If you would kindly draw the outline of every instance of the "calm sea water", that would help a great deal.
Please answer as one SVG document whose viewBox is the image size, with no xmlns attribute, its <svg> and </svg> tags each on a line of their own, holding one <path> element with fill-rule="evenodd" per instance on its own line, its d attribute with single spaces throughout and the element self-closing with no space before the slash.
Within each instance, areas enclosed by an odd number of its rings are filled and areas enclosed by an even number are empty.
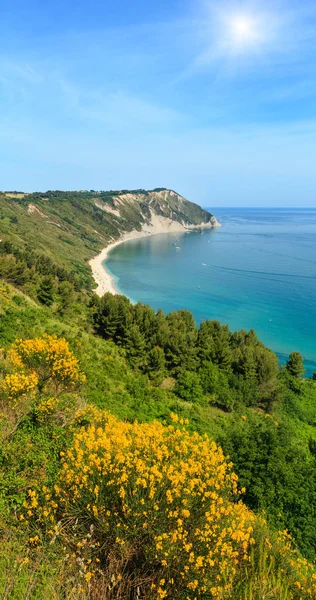
<svg viewBox="0 0 316 600">
<path fill-rule="evenodd" d="M 127 242 L 115 248 L 107 259 L 107 267 L 114 277 L 118 289 L 133 300 L 149 304 L 155 309 L 160 308 L 167 312 L 183 308 L 189 309 L 194 315 L 198 323 L 205 319 L 217 319 L 229 325 L 232 330 L 254 328 L 261 340 L 278 354 L 283 363 L 291 351 L 298 350 L 303 354 L 308 376 L 316 370 L 316 209 L 274 209 L 212 208 L 211 210 L 222 224 L 221 228 L 209 231 L 160 235 Z"/>
</svg>

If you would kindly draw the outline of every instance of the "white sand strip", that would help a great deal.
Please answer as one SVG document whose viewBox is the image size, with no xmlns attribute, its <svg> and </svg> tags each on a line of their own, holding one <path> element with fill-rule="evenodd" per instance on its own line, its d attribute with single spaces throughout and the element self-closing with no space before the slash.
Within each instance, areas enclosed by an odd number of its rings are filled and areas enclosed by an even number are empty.
<svg viewBox="0 0 316 600">
<path fill-rule="evenodd" d="M 115 287 L 115 283 L 113 277 L 106 269 L 103 263 L 112 249 L 120 244 L 129 240 L 136 239 L 163 233 L 171 233 L 182 232 L 205 227 L 210 228 L 220 226 L 214 217 L 212 223 L 199 224 L 201 225 L 189 228 L 178 222 L 165 217 L 159 216 L 152 212 L 150 225 L 145 225 L 142 231 L 134 230 L 121 236 L 120 239 L 110 244 L 102 250 L 100 254 L 93 258 L 89 261 L 92 271 L 93 277 L 97 285 L 95 292 L 97 295 L 102 296 L 107 292 L 114 294 L 120 294 Z"/>
</svg>

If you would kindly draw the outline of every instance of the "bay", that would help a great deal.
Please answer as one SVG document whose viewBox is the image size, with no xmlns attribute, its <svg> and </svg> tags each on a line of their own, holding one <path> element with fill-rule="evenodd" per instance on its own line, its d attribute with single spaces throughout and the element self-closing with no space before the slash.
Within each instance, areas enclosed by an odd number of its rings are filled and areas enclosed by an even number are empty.
<svg viewBox="0 0 316 600">
<path fill-rule="evenodd" d="M 217 319 L 223 323 L 227 323 L 232 330 L 255 329 L 260 339 L 277 353 L 281 363 L 285 362 L 290 352 L 297 350 L 304 356 L 306 369 L 309 376 L 316 370 L 316 209 L 213 208 L 209 209 L 222 224 L 221 228 L 199 232 L 163 234 L 126 242 L 114 248 L 106 261 L 106 268 L 113 276 L 118 290 L 133 300 L 149 304 L 155 309 L 161 308 L 166 312 L 185 308 L 191 311 L 198 323 L 205 319 Z"/>
</svg>

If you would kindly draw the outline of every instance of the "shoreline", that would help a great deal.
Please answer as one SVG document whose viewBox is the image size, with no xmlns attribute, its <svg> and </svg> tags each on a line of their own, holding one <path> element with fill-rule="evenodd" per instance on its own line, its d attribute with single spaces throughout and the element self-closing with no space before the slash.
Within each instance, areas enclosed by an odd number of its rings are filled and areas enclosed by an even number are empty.
<svg viewBox="0 0 316 600">
<path fill-rule="evenodd" d="M 106 247 L 96 256 L 89 260 L 89 264 L 92 270 L 93 277 L 98 287 L 94 290 L 97 295 L 101 297 L 106 293 L 109 292 L 115 295 L 120 295 L 119 291 L 115 286 L 114 278 L 105 267 L 103 264 L 107 258 L 112 249 L 125 242 L 131 240 L 150 236 L 155 234 L 148 232 L 143 232 L 133 231 L 124 235 L 116 241 L 111 243 Z"/>
<path fill-rule="evenodd" d="M 102 297 L 105 293 L 109 292 L 115 295 L 120 295 L 120 291 L 116 288 L 114 278 L 105 267 L 103 263 L 107 258 L 112 249 L 121 244 L 127 241 L 164 233 L 183 233 L 205 228 L 211 229 L 221 225 L 215 220 L 210 223 L 201 223 L 200 225 L 188 228 L 177 222 L 170 219 L 165 219 L 162 217 L 156 217 L 155 222 L 150 225 L 150 229 L 141 231 L 133 230 L 123 235 L 117 240 L 111 243 L 106 247 L 96 256 L 89 260 L 89 264 L 92 270 L 92 274 L 97 287 L 94 291 L 98 296 Z"/>
</svg>

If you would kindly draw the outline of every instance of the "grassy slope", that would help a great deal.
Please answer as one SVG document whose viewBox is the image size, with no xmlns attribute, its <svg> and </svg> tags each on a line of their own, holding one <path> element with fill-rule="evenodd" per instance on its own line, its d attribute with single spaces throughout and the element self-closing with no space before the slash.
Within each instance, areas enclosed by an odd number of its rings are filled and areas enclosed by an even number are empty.
<svg viewBox="0 0 316 600">
<path fill-rule="evenodd" d="M 5 283 L 0 282 L 0 332 L 1 346 L 7 347 L 18 337 L 24 338 L 33 337 L 47 333 L 65 337 L 69 342 L 87 376 L 87 383 L 84 390 L 84 394 L 88 401 L 107 409 L 120 418 L 134 419 L 145 421 L 156 418 L 169 420 L 170 411 L 175 410 L 184 417 L 190 420 L 191 428 L 202 433 L 207 433 L 216 439 L 229 424 L 244 415 L 252 413 L 254 409 L 241 408 L 239 412 L 227 413 L 205 402 L 197 404 L 183 401 L 176 397 L 172 392 L 152 387 L 145 376 L 135 373 L 129 366 L 124 357 L 124 350 L 119 348 L 113 343 L 94 336 L 92 331 L 70 322 L 68 318 L 64 321 L 53 316 L 50 310 L 37 304 L 21 293 Z M 310 438 L 316 440 L 316 383 L 312 381 L 303 381 L 300 395 L 288 394 L 283 404 L 276 409 L 273 416 L 278 420 L 286 422 L 298 444 L 307 447 Z"/>
<path fill-rule="evenodd" d="M 40 306 L 10 286 L 0 282 L 0 337 L 2 347 L 7 348 L 17 337 L 24 338 L 30 338 L 48 333 L 66 338 L 80 361 L 83 370 L 87 377 L 87 382 L 82 391 L 86 399 L 100 407 L 108 409 L 119 417 L 129 419 L 150 420 L 156 417 L 167 418 L 172 410 L 178 402 L 173 394 L 150 386 L 146 377 L 134 373 L 128 365 L 124 357 L 124 352 L 117 348 L 114 343 L 97 338 L 90 332 L 85 331 L 75 324 L 64 322 L 53 317 L 49 310 Z M 182 408 L 186 414 L 190 413 L 190 409 Z"/>
<path fill-rule="evenodd" d="M 41 307 L 11 286 L 0 281 L 0 332 L 1 346 L 7 348 L 17 337 L 26 338 L 48 333 L 63 336 L 68 340 L 87 376 L 87 381 L 81 392 L 83 402 L 90 402 L 107 409 L 124 420 L 150 421 L 155 418 L 170 421 L 170 411 L 174 410 L 190 420 L 191 429 L 206 432 L 216 439 L 234 422 L 241 419 L 242 415 L 237 413 L 228 414 L 215 407 L 179 401 L 171 392 L 151 387 L 146 378 L 133 372 L 126 362 L 122 351 L 112 343 L 95 337 L 91 330 L 84 330 L 77 324 L 56 319 L 49 309 Z M 67 569 L 67 555 L 61 545 L 45 546 L 28 562 L 29 531 L 20 529 L 14 535 L 14 528 L 10 527 L 10 516 L 5 500 L 2 507 L 0 498 L 0 510 L 5 510 L 3 515 L 9 522 L 2 529 L 2 538 L 5 542 L 5 549 L 0 560 L 0 589 L 3 597 L 10 600 L 64 597 L 64 586 L 69 576 Z M 45 472 L 48 478 L 56 472 L 58 465 L 60 429 L 56 439 L 49 429 L 33 427 L 31 422 L 26 423 L 17 432 L 11 444 L 11 463 L 5 475 L 3 493 L 12 486 L 11 501 L 18 507 L 27 489 L 35 485 Z M 313 425 L 316 419 L 316 385 L 312 382 L 304 382 L 300 399 L 291 395 L 274 417 L 286 420 L 299 444 L 306 444 L 311 436 L 316 437 Z M 237 589 L 235 598 L 260 598 L 260 592 L 254 596 L 251 585 L 245 596 L 241 596 Z M 243 415 L 251 416 L 252 409 L 243 409 Z M 41 535 L 40 529 L 35 529 L 31 535 Z M 76 594 L 72 596 L 67 593 L 67 598 L 76 598 Z M 283 598 L 291 597 L 285 592 Z M 264 577 L 267 573 L 263 567 Z"/>
<path fill-rule="evenodd" d="M 80 362 L 81 366 L 87 377 L 87 382 L 83 390 L 85 398 L 99 407 L 107 409 L 117 416 L 124 419 L 136 419 L 140 421 L 148 421 L 156 418 L 170 422 L 170 412 L 174 410 L 189 420 L 191 429 L 217 438 L 223 427 L 236 417 L 236 414 L 229 414 L 214 406 L 186 402 L 176 397 L 172 392 L 152 387 L 146 377 L 133 371 L 124 358 L 124 350 L 119 348 L 113 343 L 94 336 L 92 330 L 88 331 L 73 323 L 55 318 L 50 310 L 37 304 L 11 286 L 0 281 L 0 338 L 2 347 L 7 348 L 17 338 L 30 338 L 46 334 L 54 334 L 67 339 Z"/>
</svg>

